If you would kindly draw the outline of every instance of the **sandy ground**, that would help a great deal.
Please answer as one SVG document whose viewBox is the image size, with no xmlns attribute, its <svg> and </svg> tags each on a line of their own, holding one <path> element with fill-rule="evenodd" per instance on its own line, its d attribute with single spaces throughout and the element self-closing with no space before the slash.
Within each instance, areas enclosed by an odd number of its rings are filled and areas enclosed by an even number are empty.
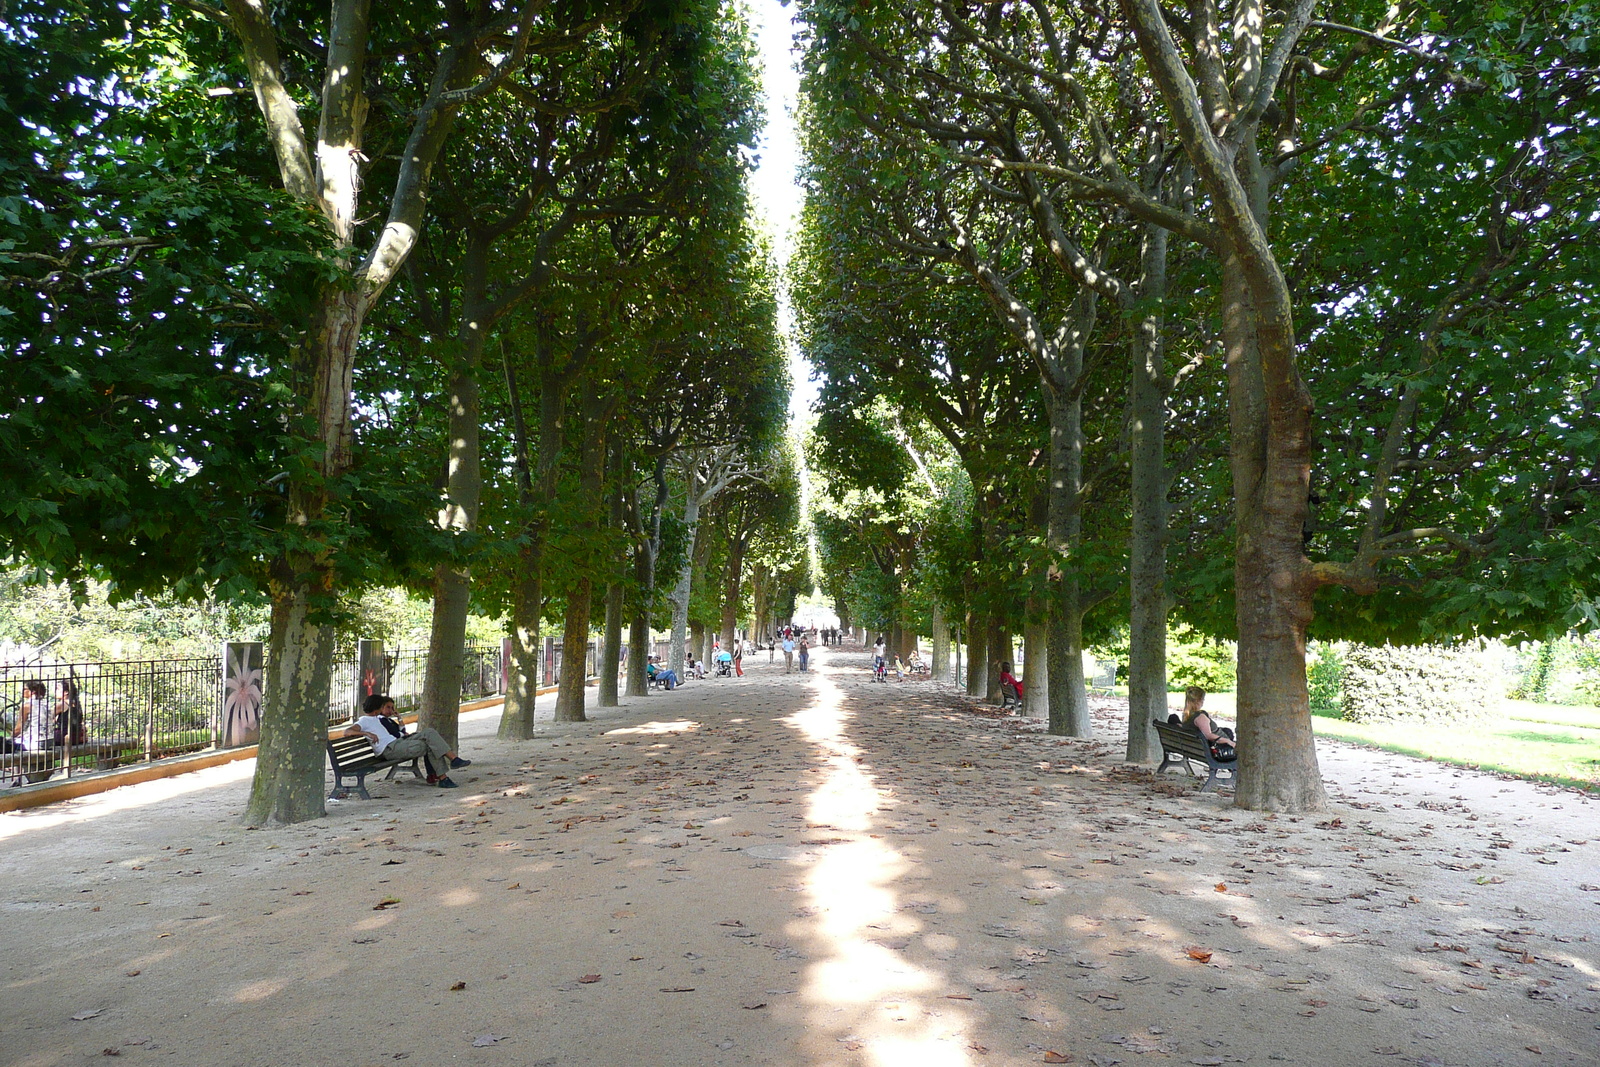
<svg viewBox="0 0 1600 1067">
<path fill-rule="evenodd" d="M 94 1062 L 248 1065 L 474 1064 L 479 1065 L 854 1065 L 932 1067 L 1026 1064 L 1600 1064 L 1600 800 L 1326 743 L 1319 754 L 1336 804 L 1325 816 L 1254 818 L 1184 780 L 1122 765 L 1114 704 L 1095 708 L 1102 742 L 1049 739 L 1032 722 L 991 716 L 940 684 L 871 684 L 863 653 L 822 652 L 819 671 L 787 676 L 759 661 L 743 681 L 698 681 L 516 744 L 496 741 L 497 710 L 463 718 L 464 752 L 476 760 L 454 793 L 407 782 L 377 783 L 373 801 L 332 803 L 327 819 L 289 829 L 248 831 L 237 822 L 251 767 L 244 763 L 1 818 L 0 1063 L 36 1066 Z"/>
</svg>

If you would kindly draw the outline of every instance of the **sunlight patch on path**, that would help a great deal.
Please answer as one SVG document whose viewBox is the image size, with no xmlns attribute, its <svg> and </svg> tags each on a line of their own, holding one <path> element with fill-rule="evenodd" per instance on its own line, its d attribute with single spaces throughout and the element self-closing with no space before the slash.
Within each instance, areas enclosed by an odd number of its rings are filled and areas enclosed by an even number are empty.
<svg viewBox="0 0 1600 1067">
<path fill-rule="evenodd" d="M 922 924 L 900 913 L 894 884 L 911 866 L 900 853 L 870 834 L 885 796 L 859 762 L 865 755 L 846 735 L 851 715 L 844 711 L 843 695 L 824 665 L 811 671 L 815 700 L 783 721 L 819 750 L 823 778 L 808 797 L 806 813 L 810 833 L 854 835 L 824 842 L 803 883 L 816 917 L 803 925 L 803 932 L 821 943 L 817 961 L 807 970 L 803 995 L 811 1006 L 811 1029 L 861 1053 L 874 1067 L 968 1067 L 965 1014 L 938 997 L 947 977 L 912 964 L 891 944 L 921 932 Z"/>
</svg>

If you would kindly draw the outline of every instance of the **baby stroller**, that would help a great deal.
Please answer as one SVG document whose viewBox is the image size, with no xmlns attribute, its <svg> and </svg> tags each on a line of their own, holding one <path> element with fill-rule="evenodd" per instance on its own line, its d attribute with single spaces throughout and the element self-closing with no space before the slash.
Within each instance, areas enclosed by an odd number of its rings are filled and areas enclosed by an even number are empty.
<svg viewBox="0 0 1600 1067">
<path fill-rule="evenodd" d="M 874 664 L 873 679 L 874 682 L 881 682 L 886 684 L 888 680 L 888 670 L 883 657 L 877 657 Z"/>
<path fill-rule="evenodd" d="M 732 662 L 727 660 L 718 660 L 715 666 L 715 677 L 731 677 L 733 674 L 733 669 Z"/>
</svg>

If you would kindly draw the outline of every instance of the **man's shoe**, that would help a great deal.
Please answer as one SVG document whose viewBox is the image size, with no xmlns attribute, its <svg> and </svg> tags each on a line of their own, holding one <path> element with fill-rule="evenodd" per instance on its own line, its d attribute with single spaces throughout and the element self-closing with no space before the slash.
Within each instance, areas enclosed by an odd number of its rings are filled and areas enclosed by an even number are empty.
<svg viewBox="0 0 1600 1067">
<path fill-rule="evenodd" d="M 458 788 L 458 784 L 447 776 L 438 779 L 436 784 L 438 788 Z"/>
<path fill-rule="evenodd" d="M 464 768 L 472 764 L 473 760 L 457 757 L 453 757 L 450 762 L 451 769 L 457 769 Z"/>
</svg>

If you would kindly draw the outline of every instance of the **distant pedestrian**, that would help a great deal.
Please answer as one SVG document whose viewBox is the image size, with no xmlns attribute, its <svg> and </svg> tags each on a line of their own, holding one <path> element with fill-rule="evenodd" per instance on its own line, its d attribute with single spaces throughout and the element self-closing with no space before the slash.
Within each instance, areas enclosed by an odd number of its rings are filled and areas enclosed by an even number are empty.
<svg viewBox="0 0 1600 1067">
<path fill-rule="evenodd" d="M 798 648 L 799 668 L 801 672 L 807 672 L 809 668 L 809 644 L 806 638 L 801 637 Z"/>
<path fill-rule="evenodd" d="M 792 638 L 786 634 L 782 643 L 782 647 L 786 662 L 785 673 L 791 673 L 793 665 L 795 648 L 795 644 Z"/>
</svg>

